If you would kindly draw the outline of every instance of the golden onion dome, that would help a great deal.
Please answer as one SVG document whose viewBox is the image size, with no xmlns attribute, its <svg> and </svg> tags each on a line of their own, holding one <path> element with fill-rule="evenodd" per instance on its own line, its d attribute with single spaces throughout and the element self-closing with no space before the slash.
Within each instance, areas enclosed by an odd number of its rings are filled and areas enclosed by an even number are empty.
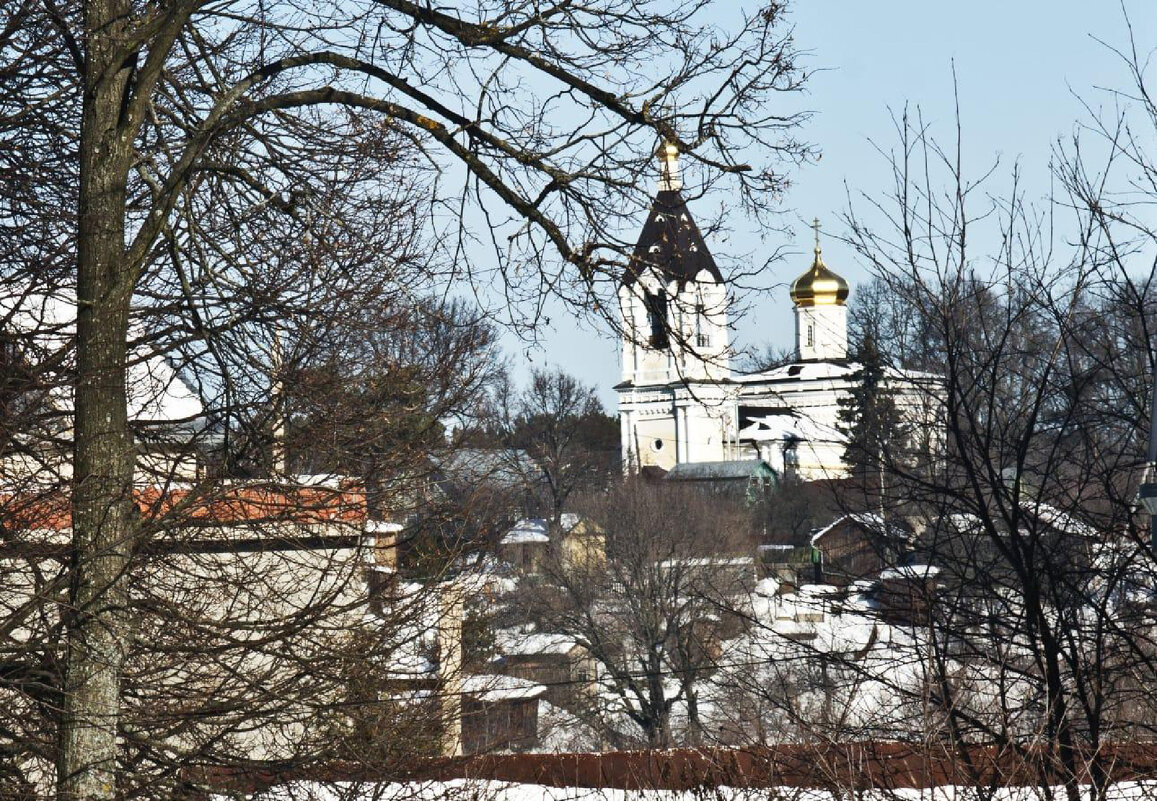
<svg viewBox="0 0 1157 801">
<path fill-rule="evenodd" d="M 823 261 L 819 242 L 818 219 L 815 224 L 816 230 L 816 243 L 814 251 L 814 260 L 810 269 L 794 281 L 790 290 L 791 299 L 796 306 L 844 305 L 849 295 L 849 287 L 846 280 L 828 268 Z"/>
</svg>

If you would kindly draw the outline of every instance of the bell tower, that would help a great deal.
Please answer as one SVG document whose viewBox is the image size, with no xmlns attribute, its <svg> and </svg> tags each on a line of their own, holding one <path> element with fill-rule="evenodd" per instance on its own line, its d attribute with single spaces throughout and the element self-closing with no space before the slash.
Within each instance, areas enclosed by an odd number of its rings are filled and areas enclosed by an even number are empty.
<svg viewBox="0 0 1157 801">
<path fill-rule="evenodd" d="M 730 376 L 730 346 L 727 322 L 728 300 L 724 281 L 683 198 L 678 147 L 667 142 L 656 151 L 661 171 L 656 194 L 619 290 L 623 324 L 622 381 L 637 386 L 691 380 L 722 380 Z"/>
<path fill-rule="evenodd" d="M 796 337 L 796 357 L 802 361 L 838 361 L 847 359 L 847 314 L 846 303 L 849 293 L 848 283 L 824 264 L 821 251 L 819 219 L 813 221 L 815 236 L 814 259 L 811 268 L 793 282 L 790 293 L 794 306 Z"/>
<path fill-rule="evenodd" d="M 658 148 L 659 180 L 651 208 L 623 277 L 618 293 L 622 318 L 622 379 L 616 388 L 618 392 L 624 466 L 627 472 L 653 466 L 668 470 L 678 463 L 724 459 L 729 440 L 730 354 L 727 289 L 722 276 L 683 198 L 678 146 L 666 142 Z"/>
</svg>

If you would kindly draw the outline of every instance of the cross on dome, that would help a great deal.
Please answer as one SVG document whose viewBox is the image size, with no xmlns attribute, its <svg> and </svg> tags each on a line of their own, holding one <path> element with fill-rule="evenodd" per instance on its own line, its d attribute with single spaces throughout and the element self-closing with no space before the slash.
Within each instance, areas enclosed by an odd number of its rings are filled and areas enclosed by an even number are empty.
<svg viewBox="0 0 1157 801">
<path fill-rule="evenodd" d="M 793 282 L 790 292 L 791 299 L 797 307 L 803 307 L 834 305 L 843 306 L 849 294 L 849 287 L 845 280 L 827 267 L 822 259 L 820 240 L 820 223 L 817 216 L 812 223 L 815 237 L 814 258 L 811 268 Z"/>
</svg>

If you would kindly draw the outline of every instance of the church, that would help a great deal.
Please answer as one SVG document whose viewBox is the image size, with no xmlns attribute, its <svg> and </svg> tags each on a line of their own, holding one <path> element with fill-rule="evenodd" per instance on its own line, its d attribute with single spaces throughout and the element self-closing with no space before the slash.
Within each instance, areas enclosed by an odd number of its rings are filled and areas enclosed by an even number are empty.
<svg viewBox="0 0 1157 801">
<path fill-rule="evenodd" d="M 727 286 L 682 196 L 677 147 L 666 145 L 659 149 L 660 177 L 658 189 L 619 290 L 623 329 L 621 382 L 617 386 L 623 463 L 628 473 L 656 467 L 675 476 L 696 469 L 725 469 L 733 462 L 760 460 L 778 476 L 793 475 L 805 481 L 847 476 L 845 457 L 847 438 L 840 424 L 840 403 L 860 381 L 861 366 L 849 358 L 847 327 L 848 283 L 823 263 L 817 225 L 813 264 L 791 284 L 795 329 L 794 361 L 771 370 L 744 374 L 731 370 L 732 349 L 728 319 L 730 301 Z M 941 382 L 937 375 L 886 367 L 883 383 L 903 417 L 935 447 Z"/>
</svg>

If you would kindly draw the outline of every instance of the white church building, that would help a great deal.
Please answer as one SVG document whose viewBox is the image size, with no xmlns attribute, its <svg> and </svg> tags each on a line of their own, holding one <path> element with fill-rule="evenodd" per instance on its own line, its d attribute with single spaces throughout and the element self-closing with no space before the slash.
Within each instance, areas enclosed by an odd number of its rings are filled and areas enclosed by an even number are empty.
<svg viewBox="0 0 1157 801">
<path fill-rule="evenodd" d="M 738 374 L 731 369 L 728 289 L 681 195 L 677 150 L 672 145 L 660 148 L 660 185 L 618 293 L 623 316 L 622 378 L 617 387 L 624 468 L 631 472 L 652 466 L 671 472 L 679 465 L 762 460 L 779 475 L 793 474 L 804 480 L 844 477 L 848 471 L 844 458 L 847 440 L 839 425 L 840 402 L 860 380 L 860 365 L 849 360 L 847 329 L 848 283 L 824 264 L 817 232 L 813 263 L 791 286 L 795 323 L 795 361 L 760 373 Z M 939 420 L 939 376 L 888 368 L 883 379 L 900 411 L 921 431 L 930 432 Z"/>
</svg>

